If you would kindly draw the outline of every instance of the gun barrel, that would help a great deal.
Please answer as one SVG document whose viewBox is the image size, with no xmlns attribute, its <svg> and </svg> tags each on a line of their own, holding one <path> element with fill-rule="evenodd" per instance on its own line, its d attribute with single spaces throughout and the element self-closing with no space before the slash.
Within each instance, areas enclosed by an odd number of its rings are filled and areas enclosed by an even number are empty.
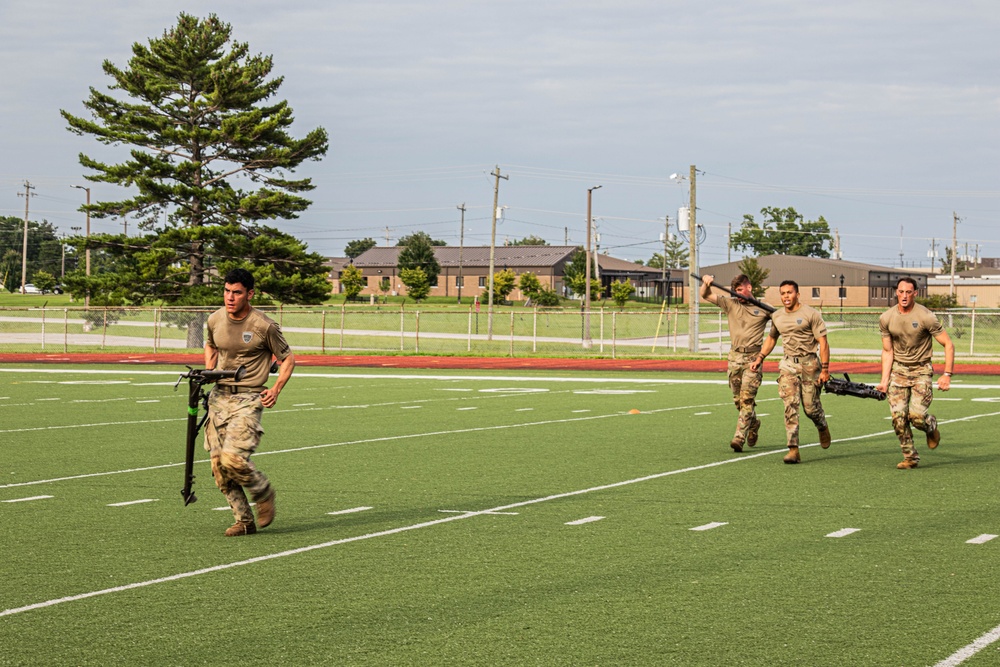
<svg viewBox="0 0 1000 667">
<path fill-rule="evenodd" d="M 753 297 L 739 294 L 728 288 L 713 282 L 710 283 L 712 287 L 723 291 L 731 295 L 736 298 L 741 299 L 758 306 L 769 313 L 773 313 L 777 310 L 769 304 L 760 301 Z M 691 272 L 691 276 L 700 281 L 704 279 L 700 276 Z"/>
</svg>

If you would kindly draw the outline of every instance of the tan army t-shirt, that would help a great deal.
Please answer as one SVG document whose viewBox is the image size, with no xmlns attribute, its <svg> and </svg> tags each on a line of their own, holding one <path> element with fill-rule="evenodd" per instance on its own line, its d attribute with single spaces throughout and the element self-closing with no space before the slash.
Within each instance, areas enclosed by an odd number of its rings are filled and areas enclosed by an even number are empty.
<svg viewBox="0 0 1000 667">
<path fill-rule="evenodd" d="M 261 389 L 267 384 L 272 355 L 280 361 L 284 360 L 291 351 L 280 330 L 279 325 L 254 307 L 243 320 L 232 320 L 223 307 L 209 315 L 207 326 L 207 344 L 217 349 L 219 356 L 216 367 L 220 370 L 234 370 L 241 365 L 246 366 L 246 374 L 240 383 L 221 381 L 220 385 L 234 385 Z"/>
<path fill-rule="evenodd" d="M 780 336 L 782 340 L 784 356 L 804 356 L 817 353 L 818 347 L 818 339 L 827 335 L 827 329 L 820 313 L 807 305 L 801 303 L 798 309 L 789 313 L 783 307 L 771 315 L 772 326 L 770 336 L 776 339 Z"/>
<path fill-rule="evenodd" d="M 915 304 L 909 313 L 900 313 L 898 306 L 894 306 L 883 313 L 879 320 L 879 326 L 882 337 L 891 337 L 894 361 L 906 365 L 921 365 L 931 362 L 933 350 L 933 339 L 945 330 L 935 315 L 927 308 L 919 304 Z"/>
<path fill-rule="evenodd" d="M 768 313 L 758 306 L 730 297 L 718 294 L 717 302 L 720 309 L 726 314 L 729 327 L 732 348 L 739 350 L 760 348 L 769 317 Z"/>
</svg>

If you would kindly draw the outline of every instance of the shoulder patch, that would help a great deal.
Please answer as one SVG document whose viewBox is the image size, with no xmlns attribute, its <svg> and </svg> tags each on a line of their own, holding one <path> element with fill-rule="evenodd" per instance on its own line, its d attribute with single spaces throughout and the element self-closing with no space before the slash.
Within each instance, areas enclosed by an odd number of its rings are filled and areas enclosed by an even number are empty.
<svg viewBox="0 0 1000 667">
<path fill-rule="evenodd" d="M 245 344 L 249 344 L 252 340 L 253 336 L 253 333 L 249 331 L 245 331 L 243 332 L 242 333 L 242 339 Z"/>
</svg>

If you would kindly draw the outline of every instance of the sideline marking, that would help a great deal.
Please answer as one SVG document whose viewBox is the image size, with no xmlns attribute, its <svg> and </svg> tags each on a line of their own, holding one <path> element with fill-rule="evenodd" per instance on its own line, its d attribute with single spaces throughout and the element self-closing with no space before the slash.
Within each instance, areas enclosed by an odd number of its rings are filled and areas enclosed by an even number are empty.
<svg viewBox="0 0 1000 667">
<path fill-rule="evenodd" d="M 476 511 L 464 510 L 459 510 L 439 509 L 438 512 L 443 513 L 468 514 L 473 513 Z M 486 512 L 481 512 L 482 514 L 501 515 L 507 515 L 516 516 L 520 514 L 517 512 L 492 512 L 488 511 Z"/>
<path fill-rule="evenodd" d="M 946 659 L 936 663 L 935 667 L 955 667 L 975 655 L 983 649 L 1000 639 L 1000 626 L 997 626 L 968 645 L 957 651 Z"/>
<path fill-rule="evenodd" d="M 854 528 L 845 528 L 828 534 L 827 533 L 826 537 L 831 538 L 839 538 L 847 536 L 860 531 L 862 529 Z"/>
<path fill-rule="evenodd" d="M 688 530 L 695 531 L 705 531 L 709 530 L 723 526 L 728 525 L 728 522 L 712 522 L 707 524 L 691 528 Z"/>
<path fill-rule="evenodd" d="M 711 412 L 697 412 L 693 414 L 695 415 L 693 416 L 702 416 L 714 414 Z"/>
<path fill-rule="evenodd" d="M 141 500 L 128 501 L 116 503 L 112 503 L 107 505 L 109 507 L 121 507 L 126 506 L 146 503 L 157 502 L 159 499 L 139 499 Z"/>
<path fill-rule="evenodd" d="M 11 499 L 0 501 L 6 503 L 11 503 L 33 501 L 37 500 L 53 498 L 55 496 L 49 495 L 42 495 L 38 496 L 28 497 L 23 498 Z"/>
<path fill-rule="evenodd" d="M 983 544 L 994 539 L 998 537 L 998 535 L 990 534 L 983 534 L 978 536 L 967 541 L 966 543 L 971 544 Z"/>
<path fill-rule="evenodd" d="M 573 526 L 578 525 L 582 525 L 588 523 L 599 521 L 606 517 L 600 516 L 592 516 L 573 521 L 567 522 L 564 524 Z"/>
<path fill-rule="evenodd" d="M 360 512 L 370 510 L 374 508 L 370 506 L 360 506 L 354 508 L 346 509 L 337 511 L 327 512 L 328 515 L 340 515 Z"/>
</svg>

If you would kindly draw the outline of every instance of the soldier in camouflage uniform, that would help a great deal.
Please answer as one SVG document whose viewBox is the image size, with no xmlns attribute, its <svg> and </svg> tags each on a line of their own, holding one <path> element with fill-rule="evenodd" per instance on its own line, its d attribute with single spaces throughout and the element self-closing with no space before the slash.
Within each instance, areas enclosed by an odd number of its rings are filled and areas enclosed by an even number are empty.
<svg viewBox="0 0 1000 667">
<path fill-rule="evenodd" d="M 247 372 L 241 381 L 219 381 L 209 395 L 205 447 L 209 451 L 213 475 L 233 511 L 236 523 L 225 531 L 226 536 L 250 535 L 273 522 L 275 510 L 275 493 L 268 479 L 250 460 L 258 445 L 262 434 L 261 419 L 263 408 L 273 408 L 281 391 L 291 376 L 295 363 L 294 357 L 277 324 L 249 304 L 254 292 L 254 276 L 246 269 L 235 269 L 224 277 L 224 306 L 208 317 L 205 350 L 205 367 L 209 369 L 234 370 L 243 364 Z M 281 362 L 276 380 L 270 388 L 266 387 L 273 356 Z M 246 496 L 247 492 L 257 505 L 257 522 Z"/>
<path fill-rule="evenodd" d="M 877 388 L 887 393 L 894 430 L 899 439 L 903 458 L 896 468 L 903 469 L 917 468 L 920 458 L 914 447 L 911 426 L 925 432 L 927 448 L 935 449 L 941 440 L 936 417 L 928 412 L 933 396 L 932 338 L 945 348 L 944 372 L 938 381 L 939 390 L 948 391 L 954 366 L 954 346 L 949 336 L 933 313 L 923 306 L 915 303 L 916 283 L 912 278 L 900 278 L 896 287 L 897 305 L 884 312 L 879 319 L 883 348 L 881 357 L 882 367 L 881 381 Z"/>
<path fill-rule="evenodd" d="M 728 379 L 735 406 L 739 414 L 735 433 L 729 446 L 736 452 L 742 452 L 744 443 L 752 448 L 757 442 L 760 424 L 755 412 L 756 396 L 762 381 L 761 368 L 750 368 L 761 349 L 766 326 L 770 315 L 758 306 L 741 299 L 713 293 L 711 287 L 714 276 L 705 274 L 700 294 L 702 298 L 718 306 L 727 316 L 730 333 L 731 347 L 728 356 Z M 752 296 L 752 285 L 747 275 L 741 274 L 732 280 L 731 289 L 738 294 Z"/>
<path fill-rule="evenodd" d="M 830 349 L 827 340 L 826 325 L 818 311 L 798 301 L 799 287 L 794 281 L 787 280 L 780 283 L 779 292 L 784 308 L 771 315 L 772 326 L 760 353 L 751 367 L 760 368 L 768 354 L 774 349 L 779 335 L 783 341 L 783 358 L 779 365 L 779 393 L 784 403 L 784 416 L 789 453 L 783 459 L 786 464 L 800 463 L 799 444 L 799 406 L 817 427 L 821 446 L 824 450 L 831 445 L 831 436 L 820 398 L 820 387 L 830 378 L 829 369 Z"/>
</svg>

